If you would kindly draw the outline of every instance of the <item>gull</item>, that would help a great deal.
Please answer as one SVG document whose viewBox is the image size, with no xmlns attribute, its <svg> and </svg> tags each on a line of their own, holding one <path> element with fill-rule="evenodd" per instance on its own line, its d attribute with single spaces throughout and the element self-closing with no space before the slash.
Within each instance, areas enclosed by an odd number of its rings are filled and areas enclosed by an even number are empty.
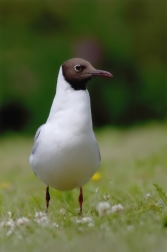
<svg viewBox="0 0 167 252">
<path fill-rule="evenodd" d="M 71 190 L 77 187 L 80 188 L 79 200 L 79 211 L 82 215 L 83 192 L 82 188 L 84 184 L 86 184 L 96 172 L 100 165 L 101 160 L 99 147 L 96 140 L 93 130 L 90 101 L 89 93 L 87 89 L 87 82 L 94 77 L 99 76 L 112 77 L 112 74 L 106 71 L 100 70 L 96 70 L 88 61 L 78 58 L 72 58 L 62 64 L 59 71 L 56 90 L 56 94 L 53 101 L 48 118 L 45 124 L 39 127 L 36 133 L 32 150 L 29 160 L 31 168 L 37 176 L 46 186 L 46 211 L 48 210 L 50 198 L 49 187 L 52 187 L 58 190 L 63 191 Z"/>
</svg>

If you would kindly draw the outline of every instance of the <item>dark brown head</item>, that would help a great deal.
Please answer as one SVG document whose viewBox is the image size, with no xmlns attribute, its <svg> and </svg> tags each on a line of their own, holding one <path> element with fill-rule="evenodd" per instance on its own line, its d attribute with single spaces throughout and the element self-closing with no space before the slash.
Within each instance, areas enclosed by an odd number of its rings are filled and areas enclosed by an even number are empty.
<svg viewBox="0 0 167 252">
<path fill-rule="evenodd" d="M 102 76 L 109 77 L 113 77 L 112 74 L 106 71 L 100 70 L 96 70 L 88 61 L 78 58 L 74 58 L 67 61 L 62 64 L 62 69 L 63 75 L 66 81 L 76 90 L 85 90 L 86 88 L 86 83 L 91 79 L 96 76 Z"/>
</svg>

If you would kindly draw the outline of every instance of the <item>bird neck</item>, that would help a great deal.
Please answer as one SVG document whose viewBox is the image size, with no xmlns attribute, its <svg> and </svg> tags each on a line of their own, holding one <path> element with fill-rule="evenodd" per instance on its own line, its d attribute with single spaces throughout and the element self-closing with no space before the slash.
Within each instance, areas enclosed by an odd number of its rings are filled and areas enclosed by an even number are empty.
<svg viewBox="0 0 167 252">
<path fill-rule="evenodd" d="M 90 102 L 89 94 L 87 89 L 85 90 L 77 90 L 73 89 L 65 79 L 62 73 L 62 69 L 60 67 L 57 84 L 56 93 L 55 97 L 53 101 L 49 116 L 47 122 L 51 121 L 55 121 L 55 123 L 60 119 L 58 118 L 63 118 L 64 123 L 65 121 L 72 126 L 79 126 L 79 125 L 89 129 L 92 129 L 92 120 Z"/>
</svg>

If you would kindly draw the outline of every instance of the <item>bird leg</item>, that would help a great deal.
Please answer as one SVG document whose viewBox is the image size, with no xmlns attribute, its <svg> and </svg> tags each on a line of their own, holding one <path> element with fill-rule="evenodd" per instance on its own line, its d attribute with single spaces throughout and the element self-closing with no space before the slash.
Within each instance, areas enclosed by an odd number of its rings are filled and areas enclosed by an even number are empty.
<svg viewBox="0 0 167 252">
<path fill-rule="evenodd" d="M 79 214 L 82 215 L 82 206 L 83 198 L 83 194 L 82 187 L 80 187 L 80 193 L 78 199 L 80 207 L 80 211 Z"/>
<path fill-rule="evenodd" d="M 48 210 L 50 198 L 49 189 L 49 185 L 46 189 L 46 198 L 45 196 L 46 202 L 46 213 Z"/>
</svg>

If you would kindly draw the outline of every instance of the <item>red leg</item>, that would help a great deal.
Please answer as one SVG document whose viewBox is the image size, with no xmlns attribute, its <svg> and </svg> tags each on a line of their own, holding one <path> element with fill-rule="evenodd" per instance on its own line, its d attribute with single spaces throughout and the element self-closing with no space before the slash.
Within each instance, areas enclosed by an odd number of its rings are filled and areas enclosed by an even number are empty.
<svg viewBox="0 0 167 252">
<path fill-rule="evenodd" d="M 46 189 L 46 199 L 45 197 L 46 201 L 46 213 L 48 210 L 50 198 L 49 189 L 49 185 Z"/>
<path fill-rule="evenodd" d="M 78 200 L 79 202 L 80 208 L 80 212 L 79 212 L 81 216 L 82 214 L 82 208 L 83 198 L 83 194 L 82 187 L 80 187 L 80 192 Z"/>
</svg>

